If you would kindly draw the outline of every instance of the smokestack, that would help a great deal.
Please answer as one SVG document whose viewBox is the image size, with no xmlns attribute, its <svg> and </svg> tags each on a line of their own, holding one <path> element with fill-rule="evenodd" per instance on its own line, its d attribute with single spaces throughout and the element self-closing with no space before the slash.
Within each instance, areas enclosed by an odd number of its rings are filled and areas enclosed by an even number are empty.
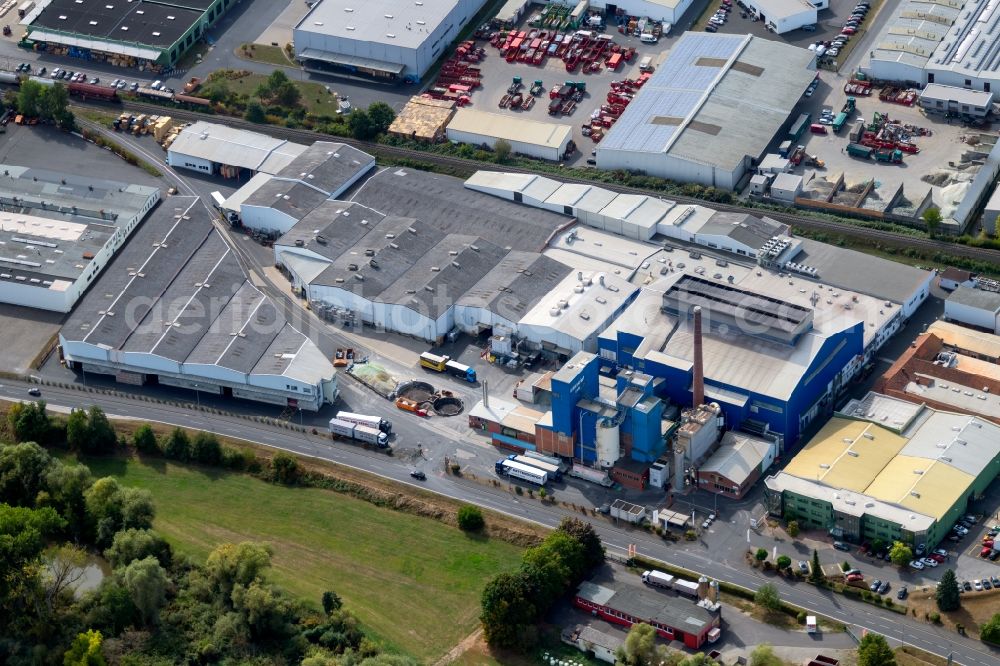
<svg viewBox="0 0 1000 666">
<path fill-rule="evenodd" d="M 694 316 L 693 383 L 692 391 L 693 395 L 693 407 L 697 408 L 704 403 L 703 345 L 702 336 L 702 308 L 696 305 L 693 310 Z"/>
<path fill-rule="evenodd" d="M 483 403 L 484 407 L 489 408 L 488 380 L 483 380 L 482 384 L 483 396 Z"/>
</svg>

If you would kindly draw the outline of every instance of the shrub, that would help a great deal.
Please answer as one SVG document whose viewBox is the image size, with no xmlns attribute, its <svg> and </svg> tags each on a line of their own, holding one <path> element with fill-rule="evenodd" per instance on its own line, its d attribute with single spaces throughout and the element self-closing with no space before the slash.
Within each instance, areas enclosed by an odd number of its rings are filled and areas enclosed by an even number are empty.
<svg viewBox="0 0 1000 666">
<path fill-rule="evenodd" d="M 271 459 L 271 479 L 275 482 L 287 485 L 293 485 L 298 482 L 302 474 L 302 470 L 297 460 L 292 456 L 283 452 L 279 452 Z"/>
<path fill-rule="evenodd" d="M 805 624 L 807 617 L 807 615 L 805 611 L 801 611 L 797 614 L 796 618 L 798 623 L 801 624 Z"/>
<path fill-rule="evenodd" d="M 929 621 L 935 624 L 939 624 L 941 620 L 940 613 L 935 611 L 929 613 L 928 616 Z"/>
<path fill-rule="evenodd" d="M 457 522 L 459 527 L 464 531 L 474 532 L 479 531 L 485 526 L 485 521 L 482 512 L 478 507 L 471 505 L 464 505 L 457 511 Z"/>
<path fill-rule="evenodd" d="M 758 548 L 755 553 L 754 557 L 758 562 L 762 562 L 766 560 L 768 556 L 768 551 L 763 548 Z"/>
<path fill-rule="evenodd" d="M 800 527 L 798 521 L 794 520 L 789 520 L 787 527 L 787 531 L 790 537 L 795 538 L 799 535 L 800 531 Z"/>
<path fill-rule="evenodd" d="M 792 562 L 791 558 L 786 555 L 782 555 L 777 558 L 776 563 L 776 567 L 780 570 L 784 570 L 790 567 Z"/>
</svg>

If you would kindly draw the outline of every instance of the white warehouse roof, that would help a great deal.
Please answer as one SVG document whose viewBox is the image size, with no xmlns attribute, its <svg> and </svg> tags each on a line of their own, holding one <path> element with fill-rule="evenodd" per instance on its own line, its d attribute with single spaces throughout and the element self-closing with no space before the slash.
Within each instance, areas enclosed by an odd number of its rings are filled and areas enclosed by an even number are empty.
<svg viewBox="0 0 1000 666">
<path fill-rule="evenodd" d="M 697 163 L 735 169 L 746 156 L 758 157 L 763 152 L 815 76 L 814 55 L 808 50 L 751 36 L 687 32 L 677 41 L 666 58 L 599 145 L 598 164 L 603 152 L 615 151 L 662 154 Z"/>
<path fill-rule="evenodd" d="M 307 150 L 307 146 L 275 138 L 260 133 L 199 121 L 183 129 L 168 149 L 171 154 L 184 155 L 216 163 L 254 171 L 275 174 L 285 168 L 297 157 Z"/>
<path fill-rule="evenodd" d="M 903 0 L 883 27 L 869 56 L 872 63 L 879 62 L 897 63 L 917 69 L 923 68 L 954 22 L 961 12 L 960 3 L 947 4 L 930 0 Z"/>
<path fill-rule="evenodd" d="M 447 130 L 481 135 L 506 140 L 510 142 L 528 143 L 555 149 L 563 149 L 572 136 L 572 126 L 533 120 L 525 118 L 475 110 L 467 108 L 456 109 L 454 117 L 448 125 Z"/>
<path fill-rule="evenodd" d="M 369 40 L 401 48 L 416 49 L 429 38 L 457 4 L 456 0 L 417 0 L 413 2 L 401 2 L 397 0 L 320 0 L 304 18 L 294 27 L 298 30 L 305 30 L 339 38 L 364 41 Z"/>
<path fill-rule="evenodd" d="M 949 71 L 962 76 L 979 76 L 993 79 L 1000 78 L 1000 30 L 998 26 L 1000 15 L 1000 0 L 970 0 L 965 3 L 950 30 L 935 50 L 928 63 L 930 69 L 941 71 Z"/>
</svg>

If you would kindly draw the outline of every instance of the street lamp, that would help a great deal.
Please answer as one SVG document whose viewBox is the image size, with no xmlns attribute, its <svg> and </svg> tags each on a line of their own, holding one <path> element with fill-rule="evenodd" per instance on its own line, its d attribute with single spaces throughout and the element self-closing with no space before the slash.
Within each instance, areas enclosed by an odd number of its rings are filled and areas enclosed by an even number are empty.
<svg viewBox="0 0 1000 666">
<path fill-rule="evenodd" d="M 196 395 L 196 400 L 197 406 L 200 410 L 200 400 L 199 385 L 195 383 L 194 385 L 193 383 L 193 388 Z"/>
</svg>

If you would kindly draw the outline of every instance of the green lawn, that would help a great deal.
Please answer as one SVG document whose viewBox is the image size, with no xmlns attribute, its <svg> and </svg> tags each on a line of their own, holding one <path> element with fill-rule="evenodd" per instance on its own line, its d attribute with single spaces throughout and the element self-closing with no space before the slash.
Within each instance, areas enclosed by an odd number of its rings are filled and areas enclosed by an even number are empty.
<svg viewBox="0 0 1000 666">
<path fill-rule="evenodd" d="M 300 75 L 294 72 L 289 72 L 288 77 L 301 92 L 301 103 L 309 113 L 316 115 L 325 115 L 332 116 L 336 114 L 337 106 L 337 96 L 331 91 L 327 91 L 325 86 L 318 83 L 299 80 Z M 267 77 L 262 74 L 251 73 L 238 78 L 225 80 L 226 85 L 234 94 L 245 95 L 256 101 L 256 91 L 259 86 Z M 205 88 L 210 88 L 212 84 L 208 83 Z"/>
<path fill-rule="evenodd" d="M 132 459 L 86 459 L 96 476 L 115 476 L 124 484 L 149 489 L 153 494 L 158 512 L 154 527 L 163 533 L 177 550 L 201 560 L 219 543 L 252 540 L 270 543 L 274 550 L 272 578 L 295 594 L 317 605 L 323 590 L 333 589 L 344 598 L 345 606 L 357 614 L 376 638 L 423 661 L 432 662 L 476 629 L 479 594 L 487 579 L 497 572 L 517 567 L 522 549 L 504 542 L 469 538 L 456 529 L 428 519 L 385 509 L 327 490 L 278 487 L 244 475 L 204 470 L 157 461 L 148 464 Z"/>
</svg>

